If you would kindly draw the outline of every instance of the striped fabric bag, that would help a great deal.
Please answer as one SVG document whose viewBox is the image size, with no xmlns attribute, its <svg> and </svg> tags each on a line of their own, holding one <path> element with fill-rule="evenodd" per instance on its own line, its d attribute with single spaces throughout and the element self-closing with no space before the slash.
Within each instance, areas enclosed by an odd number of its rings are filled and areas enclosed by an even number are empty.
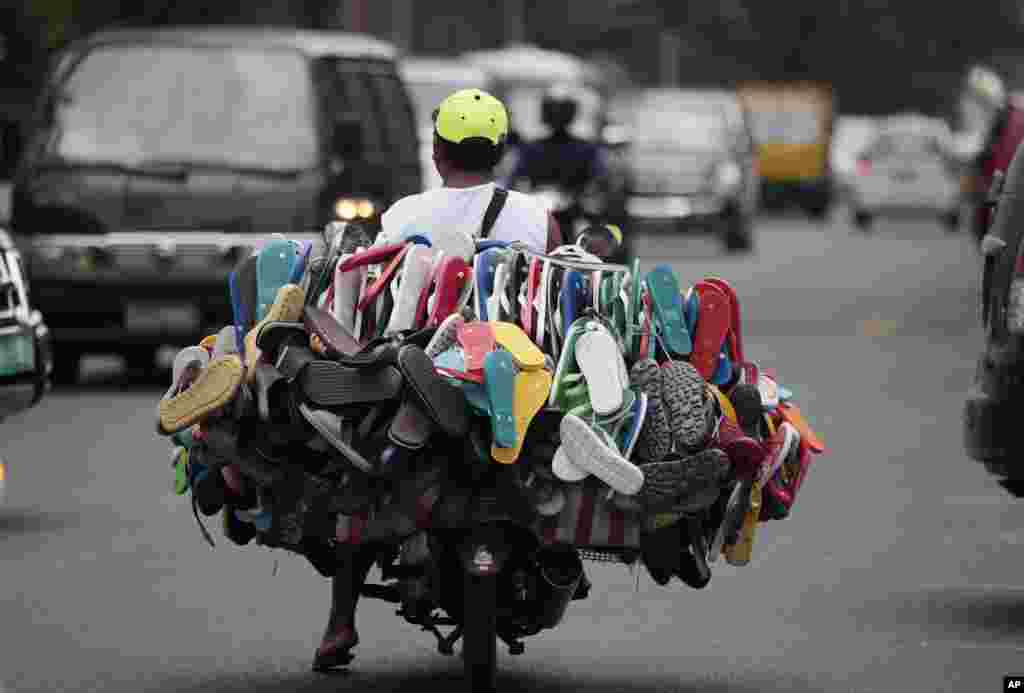
<svg viewBox="0 0 1024 693">
<path fill-rule="evenodd" d="M 569 543 L 582 548 L 602 549 L 621 548 L 640 548 L 642 522 L 635 514 L 627 514 L 605 499 L 607 489 L 587 484 L 577 484 L 564 487 L 566 498 L 565 506 L 560 514 L 551 518 L 545 518 L 540 524 L 538 529 L 545 544 L 560 542 Z"/>
</svg>

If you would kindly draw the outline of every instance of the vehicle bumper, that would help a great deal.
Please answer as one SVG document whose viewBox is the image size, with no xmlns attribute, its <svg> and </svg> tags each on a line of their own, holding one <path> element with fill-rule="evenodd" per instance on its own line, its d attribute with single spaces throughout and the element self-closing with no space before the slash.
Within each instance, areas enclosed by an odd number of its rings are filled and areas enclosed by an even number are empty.
<svg viewBox="0 0 1024 693">
<path fill-rule="evenodd" d="M 633 196 L 628 199 L 626 206 L 628 217 L 635 222 L 662 222 L 667 221 L 700 224 L 710 223 L 718 219 L 729 205 L 729 199 L 710 196 Z"/>
</svg>

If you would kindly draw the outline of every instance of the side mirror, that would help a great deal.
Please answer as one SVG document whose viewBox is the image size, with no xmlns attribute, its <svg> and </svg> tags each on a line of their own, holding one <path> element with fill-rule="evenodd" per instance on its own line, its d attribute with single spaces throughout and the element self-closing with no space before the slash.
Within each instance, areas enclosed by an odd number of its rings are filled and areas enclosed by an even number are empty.
<svg viewBox="0 0 1024 693">
<path fill-rule="evenodd" d="M 357 159 L 363 157 L 365 144 L 361 124 L 354 121 L 343 121 L 336 124 L 331 136 L 331 144 L 332 154 L 339 155 L 349 159 Z"/>
</svg>

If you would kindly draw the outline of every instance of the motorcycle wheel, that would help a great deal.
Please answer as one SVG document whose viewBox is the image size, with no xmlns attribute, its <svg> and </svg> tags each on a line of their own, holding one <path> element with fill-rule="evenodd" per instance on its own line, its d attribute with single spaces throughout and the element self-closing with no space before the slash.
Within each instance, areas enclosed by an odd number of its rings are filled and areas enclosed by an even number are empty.
<svg viewBox="0 0 1024 693">
<path fill-rule="evenodd" d="M 463 633 L 462 632 L 464 670 L 468 690 L 474 693 L 495 691 L 497 680 L 497 582 L 495 577 L 490 576 L 482 577 L 466 574 L 464 588 Z"/>
</svg>

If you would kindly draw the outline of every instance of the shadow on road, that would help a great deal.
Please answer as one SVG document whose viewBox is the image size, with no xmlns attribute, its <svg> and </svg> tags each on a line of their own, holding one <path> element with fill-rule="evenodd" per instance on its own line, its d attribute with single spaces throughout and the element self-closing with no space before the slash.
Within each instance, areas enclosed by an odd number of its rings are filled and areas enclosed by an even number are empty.
<svg viewBox="0 0 1024 693">
<path fill-rule="evenodd" d="M 425 690 L 442 685 L 458 692 L 466 689 L 461 669 L 456 664 L 450 668 L 435 668 L 410 672 L 401 670 L 364 672 L 343 670 L 330 674 L 284 674 L 239 678 L 220 677 L 178 684 L 161 683 L 161 691 L 167 686 L 180 693 L 204 691 L 216 691 L 226 693 L 276 693 L 283 691 L 307 693 L 361 691 L 376 691 L 394 693 L 421 693 Z M 531 672 L 499 671 L 498 689 L 502 690 L 540 693 L 545 692 L 585 691 L 589 693 L 655 693 L 669 690 L 678 693 L 752 693 L 767 690 L 813 690 L 803 681 L 737 674 L 727 680 L 701 679 L 686 680 L 677 677 L 651 675 L 638 666 L 631 668 L 631 677 L 568 676 Z"/>
<path fill-rule="evenodd" d="M 23 535 L 59 532 L 72 524 L 72 515 L 47 512 L 28 508 L 0 507 L 0 536 Z"/>
</svg>

